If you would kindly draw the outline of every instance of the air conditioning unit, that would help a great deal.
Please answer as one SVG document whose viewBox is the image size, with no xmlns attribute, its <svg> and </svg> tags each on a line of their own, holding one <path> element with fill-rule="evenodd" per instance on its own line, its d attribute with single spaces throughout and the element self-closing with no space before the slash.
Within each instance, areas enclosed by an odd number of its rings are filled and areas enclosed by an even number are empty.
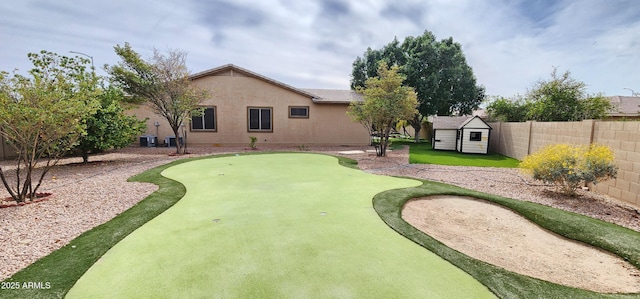
<svg viewBox="0 0 640 299">
<path fill-rule="evenodd" d="M 156 136 L 152 135 L 145 135 L 140 137 L 140 147 L 156 147 L 158 142 L 158 140 Z"/>
<path fill-rule="evenodd" d="M 167 147 L 176 147 L 176 137 L 174 136 L 168 136 L 167 138 L 166 136 L 164 142 Z M 181 136 L 179 139 L 181 145 L 184 145 L 183 139 Z"/>
</svg>

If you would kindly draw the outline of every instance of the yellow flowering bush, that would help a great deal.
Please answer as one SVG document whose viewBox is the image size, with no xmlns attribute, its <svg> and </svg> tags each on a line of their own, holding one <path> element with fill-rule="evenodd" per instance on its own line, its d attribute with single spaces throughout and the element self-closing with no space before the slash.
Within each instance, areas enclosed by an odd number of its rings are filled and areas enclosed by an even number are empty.
<svg viewBox="0 0 640 299">
<path fill-rule="evenodd" d="M 539 151 L 528 156 L 521 162 L 519 167 L 532 175 L 535 180 L 539 180 L 548 183 L 553 183 L 559 191 L 569 195 L 573 195 L 581 184 L 590 183 L 596 184 L 600 181 L 616 177 L 618 168 L 614 161 L 614 153 L 609 147 L 602 145 L 594 144 L 586 146 L 575 146 L 567 144 L 555 144 L 546 147 Z"/>
</svg>

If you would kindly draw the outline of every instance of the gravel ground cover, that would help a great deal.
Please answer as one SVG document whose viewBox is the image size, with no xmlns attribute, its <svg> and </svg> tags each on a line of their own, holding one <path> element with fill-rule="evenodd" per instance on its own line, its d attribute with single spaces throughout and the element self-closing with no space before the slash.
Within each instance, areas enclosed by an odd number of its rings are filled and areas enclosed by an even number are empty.
<svg viewBox="0 0 640 299">
<path fill-rule="evenodd" d="M 156 185 L 140 183 L 130 183 L 126 181 L 130 176 L 179 158 L 171 155 L 172 149 L 132 147 L 92 157 L 90 165 L 79 165 L 81 158 L 66 158 L 46 176 L 40 191 L 53 193 L 52 197 L 44 201 L 19 207 L 0 208 L 0 241 L 3 245 L 0 251 L 0 279 L 5 279 L 38 259 L 63 246 L 83 232 L 107 221 L 129 208 L 156 190 Z M 309 147 L 309 151 L 345 156 L 357 160 L 360 168 L 364 171 L 377 174 L 412 177 L 442 182 L 480 191 L 543 204 L 579 213 L 640 231 L 640 213 L 636 208 L 592 192 L 580 191 L 579 196 L 574 198 L 555 194 L 552 187 L 535 183 L 515 169 L 408 164 L 408 149 L 391 151 L 386 158 L 380 158 L 371 153 L 338 154 L 342 151 L 359 150 L 370 150 L 370 147 Z M 242 147 L 189 147 L 190 156 L 252 151 Z M 299 147 L 270 147 L 259 150 L 276 150 L 299 151 Z M 11 161 L 0 161 L 0 165 L 5 170 L 12 165 Z M 0 199 L 9 195 L 3 188 L 0 192 Z"/>
</svg>

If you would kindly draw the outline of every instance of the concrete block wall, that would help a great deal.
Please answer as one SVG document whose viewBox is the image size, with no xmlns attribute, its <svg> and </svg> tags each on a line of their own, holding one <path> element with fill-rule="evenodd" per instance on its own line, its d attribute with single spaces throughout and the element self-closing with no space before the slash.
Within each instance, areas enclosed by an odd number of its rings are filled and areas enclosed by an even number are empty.
<svg viewBox="0 0 640 299">
<path fill-rule="evenodd" d="M 521 160 L 528 155 L 539 150 L 545 146 L 551 144 L 565 143 L 577 145 L 587 145 L 593 143 L 608 145 L 615 153 L 619 171 L 616 179 L 601 182 L 594 186 L 590 186 L 596 191 L 640 208 L 640 121 L 600 121 L 588 120 L 578 122 L 536 122 L 514 123 L 489 123 L 493 129 L 491 137 L 491 151 Z"/>
<path fill-rule="evenodd" d="M 594 142 L 600 144 L 607 145 L 615 152 L 616 158 L 619 168 L 616 179 L 602 182 L 590 187 L 599 192 L 632 204 L 637 207 L 640 207 L 640 122 L 636 121 L 630 121 L 626 122 L 596 122 L 594 128 Z"/>
<path fill-rule="evenodd" d="M 561 143 L 565 143 L 575 145 L 589 145 L 591 142 L 591 137 L 594 120 L 587 120 L 589 121 L 575 122 L 532 122 L 531 133 L 531 138 L 529 148 L 529 154 L 536 152 L 548 145 Z"/>
<path fill-rule="evenodd" d="M 530 135 L 531 131 L 531 122 L 524 123 L 488 123 L 492 128 L 490 140 L 490 151 L 495 152 L 521 160 L 523 158 L 528 155 Z"/>
</svg>

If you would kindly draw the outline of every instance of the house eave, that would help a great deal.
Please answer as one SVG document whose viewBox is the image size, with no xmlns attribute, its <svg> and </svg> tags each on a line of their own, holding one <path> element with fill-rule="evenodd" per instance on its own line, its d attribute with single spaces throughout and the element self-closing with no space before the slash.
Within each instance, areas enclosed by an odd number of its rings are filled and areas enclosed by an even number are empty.
<svg viewBox="0 0 640 299">
<path fill-rule="evenodd" d="M 341 101 L 323 100 L 324 99 L 312 98 L 313 102 L 317 104 L 341 104 L 348 105 L 352 102 Z"/>
</svg>

